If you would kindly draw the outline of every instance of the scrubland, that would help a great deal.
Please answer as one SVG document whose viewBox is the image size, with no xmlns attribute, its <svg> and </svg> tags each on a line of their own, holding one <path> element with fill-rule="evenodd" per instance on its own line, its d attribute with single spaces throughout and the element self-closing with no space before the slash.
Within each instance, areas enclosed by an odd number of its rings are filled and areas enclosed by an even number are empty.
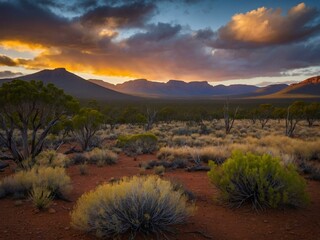
<svg viewBox="0 0 320 240">
<path fill-rule="evenodd" d="M 44 151 L 34 159 L 26 159 L 20 167 L 12 161 L 6 160 L 11 165 L 0 173 L 0 201 L 1 217 L 8 219 L 0 225 L 1 237 L 5 239 L 34 239 L 38 237 L 45 239 L 93 239 L 97 237 L 116 239 L 291 239 L 313 239 L 320 234 L 316 226 L 319 222 L 320 210 L 320 128 L 318 121 L 311 127 L 304 121 L 299 122 L 292 138 L 285 136 L 285 120 L 270 120 L 263 129 L 258 122 L 254 123 L 250 120 L 236 120 L 230 133 L 226 134 L 223 120 L 213 120 L 200 122 L 158 122 L 146 133 L 143 125 L 125 124 L 116 125 L 112 128 L 108 125 L 103 126 L 95 135 L 88 150 L 83 152 L 74 135 L 50 135 L 44 143 Z M 6 148 L 1 146 L 2 154 L 7 155 Z M 57 224 L 51 228 L 48 227 L 51 221 Z"/>
</svg>

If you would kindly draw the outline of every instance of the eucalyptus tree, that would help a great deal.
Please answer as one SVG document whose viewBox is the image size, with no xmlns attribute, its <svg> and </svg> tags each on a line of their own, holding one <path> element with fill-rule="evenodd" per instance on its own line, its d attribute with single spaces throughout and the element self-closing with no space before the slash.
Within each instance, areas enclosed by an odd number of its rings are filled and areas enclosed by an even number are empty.
<svg viewBox="0 0 320 240">
<path fill-rule="evenodd" d="M 72 114 L 78 107 L 78 102 L 71 96 L 65 94 L 63 90 L 57 88 L 52 84 L 45 85 L 39 81 L 28 81 L 15 80 L 4 84 L 0 88 L 0 143 L 8 149 L 17 163 L 21 164 L 22 161 L 28 158 L 34 159 L 42 150 L 47 136 L 51 130 L 64 116 Z"/>
<path fill-rule="evenodd" d="M 104 122 L 104 115 L 99 111 L 95 109 L 87 108 L 82 108 L 72 119 L 73 130 L 72 130 L 78 141 L 83 151 L 91 150 L 90 149 L 92 142 L 93 138 L 98 130 L 100 129 Z"/>
</svg>

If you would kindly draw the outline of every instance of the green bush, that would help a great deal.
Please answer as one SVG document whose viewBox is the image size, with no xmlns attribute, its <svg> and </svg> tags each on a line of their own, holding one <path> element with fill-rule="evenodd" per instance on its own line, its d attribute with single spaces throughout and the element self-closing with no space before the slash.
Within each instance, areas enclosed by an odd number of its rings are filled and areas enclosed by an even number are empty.
<svg viewBox="0 0 320 240">
<path fill-rule="evenodd" d="M 153 134 L 149 133 L 146 133 L 142 134 L 137 134 L 133 135 L 119 136 L 117 142 L 117 146 L 123 148 L 126 153 L 131 154 L 142 154 L 151 153 L 155 151 L 157 147 L 157 137 Z"/>
<path fill-rule="evenodd" d="M 155 233 L 158 234 L 164 234 L 169 231 L 172 225 L 184 223 L 194 210 L 194 206 L 188 203 L 185 195 L 180 189 L 175 191 L 172 183 L 155 176 L 149 176 L 147 177 L 138 177 L 126 178 L 116 183 L 102 185 L 91 191 L 81 196 L 71 214 L 72 226 L 78 229 L 93 233 L 99 237 L 105 238 L 118 237 L 122 234 L 127 233 L 131 233 L 131 239 L 135 238 L 136 233 L 149 234 Z"/>
<path fill-rule="evenodd" d="M 35 207 L 40 210 L 47 208 L 51 205 L 53 198 L 51 191 L 45 186 L 33 186 L 33 187 L 30 193 L 30 197 Z"/>
<path fill-rule="evenodd" d="M 282 166 L 279 158 L 274 158 L 269 155 L 264 155 L 260 156 L 249 153 L 245 154 L 236 150 L 229 159 L 220 166 L 211 161 L 209 165 L 212 169 L 208 172 L 208 176 L 212 183 L 220 189 L 222 199 L 226 201 L 233 207 L 239 207 L 247 202 L 255 209 L 275 208 L 289 206 L 297 207 L 304 206 L 308 201 L 308 197 L 306 191 L 306 182 L 297 172 L 293 165 Z"/>
<path fill-rule="evenodd" d="M 71 182 L 70 178 L 66 173 L 65 169 L 57 167 L 56 168 L 48 167 L 40 167 L 38 168 L 33 168 L 27 171 L 22 171 L 10 176 L 4 178 L 0 183 L 2 189 L 5 193 L 5 195 L 12 195 L 18 198 L 25 198 L 35 185 L 36 186 L 46 187 L 51 193 L 53 197 L 60 198 L 64 198 L 66 194 L 70 193 L 71 187 Z"/>
</svg>

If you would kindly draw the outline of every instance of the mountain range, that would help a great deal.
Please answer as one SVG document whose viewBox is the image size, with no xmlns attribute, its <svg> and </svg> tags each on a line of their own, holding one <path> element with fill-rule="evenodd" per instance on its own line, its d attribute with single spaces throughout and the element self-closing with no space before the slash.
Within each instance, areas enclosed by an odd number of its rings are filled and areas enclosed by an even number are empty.
<svg viewBox="0 0 320 240">
<path fill-rule="evenodd" d="M 222 85 L 222 84 L 214 86 L 205 81 L 199 82 L 189 82 L 189 83 L 179 80 L 170 80 L 166 83 L 154 82 L 143 79 L 132 80 L 116 85 L 95 79 L 89 79 L 89 81 L 103 87 L 127 94 L 146 97 L 164 97 L 169 98 L 186 97 L 198 97 L 202 98 L 215 97 L 219 98 L 223 97 L 240 98 L 293 98 L 300 97 L 305 98 L 320 97 L 320 76 L 309 78 L 301 82 L 289 85 L 287 84 L 274 84 L 263 87 L 253 86 L 255 85 L 236 84 L 228 86 Z"/>
<path fill-rule="evenodd" d="M 293 98 L 300 97 L 305 98 L 320 97 L 320 76 L 309 78 L 301 82 L 289 85 L 285 84 L 276 84 L 263 87 L 259 87 L 252 85 L 238 84 L 227 86 L 221 84 L 214 86 L 205 81 L 197 82 L 186 82 L 179 80 L 170 80 L 166 83 L 149 81 L 145 79 L 138 79 L 129 81 L 116 85 L 95 79 L 86 80 L 70 72 L 63 68 L 59 68 L 52 70 L 44 70 L 28 75 L 6 79 L 0 79 L 0 84 L 17 79 L 28 81 L 33 80 L 39 80 L 44 82 L 45 84 L 52 83 L 61 88 L 67 93 L 80 99 L 113 100 L 138 100 L 142 97 L 153 98 L 208 98 L 222 98 L 226 97 L 235 98 Z"/>
<path fill-rule="evenodd" d="M 118 92 L 107 88 L 102 87 L 98 85 L 84 79 L 68 71 L 64 68 L 57 68 L 53 70 L 44 70 L 28 75 L 7 79 L 0 79 L 0 83 L 11 81 L 17 79 L 28 81 L 35 80 L 39 81 L 43 81 L 45 84 L 52 83 L 57 87 L 62 89 L 68 94 L 80 99 L 87 99 L 106 100 L 104 101 L 113 100 L 131 100 L 136 99 L 136 97 Z"/>
</svg>

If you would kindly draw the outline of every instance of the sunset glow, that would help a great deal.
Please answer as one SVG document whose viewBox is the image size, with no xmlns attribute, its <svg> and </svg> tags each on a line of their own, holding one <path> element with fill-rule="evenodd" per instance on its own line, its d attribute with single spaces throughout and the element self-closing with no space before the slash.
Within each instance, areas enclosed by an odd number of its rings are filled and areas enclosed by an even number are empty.
<svg viewBox="0 0 320 240">
<path fill-rule="evenodd" d="M 116 1 L 112 2 L 94 1 L 83 1 L 75 7 L 62 1 L 53 2 L 49 1 L 15 1 L 0 1 L 0 21 L 5 24 L 0 25 L 0 72 L 17 72 L 28 73 L 47 68 L 65 67 L 70 71 L 80 74 L 84 73 L 114 83 L 137 78 L 144 78 L 155 81 L 167 81 L 171 79 L 182 79 L 186 81 L 208 81 L 214 84 L 223 81 L 235 83 L 245 81 L 249 84 L 261 84 L 260 77 L 266 81 L 277 82 L 286 81 L 289 72 L 301 73 L 292 75 L 292 80 L 302 80 L 309 76 L 319 74 L 320 52 L 319 38 L 320 28 L 320 2 L 315 0 L 299 1 L 253 1 L 246 0 L 242 6 L 234 0 L 227 1 Z M 310 73 L 302 72 L 305 68 L 314 70 Z"/>
</svg>

